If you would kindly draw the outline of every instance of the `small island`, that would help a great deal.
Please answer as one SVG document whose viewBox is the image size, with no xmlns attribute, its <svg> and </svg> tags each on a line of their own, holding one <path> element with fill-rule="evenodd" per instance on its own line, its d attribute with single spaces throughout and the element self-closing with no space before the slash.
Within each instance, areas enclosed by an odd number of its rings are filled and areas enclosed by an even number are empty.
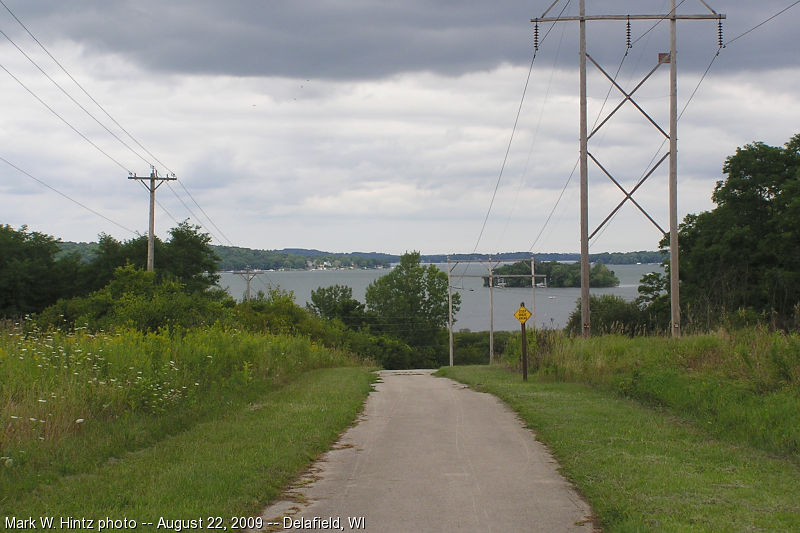
<svg viewBox="0 0 800 533">
<path fill-rule="evenodd" d="M 537 276 L 542 275 L 546 277 L 545 285 L 549 287 L 580 287 L 580 263 L 562 263 L 554 261 L 535 263 L 535 272 Z M 530 260 L 501 266 L 493 271 L 496 279 L 494 286 L 500 286 L 500 277 L 504 287 L 532 287 L 530 278 L 531 266 Z M 597 262 L 590 268 L 590 288 L 614 287 L 619 285 L 619 281 L 614 272 L 610 270 L 602 263 Z M 484 279 L 484 286 L 489 286 L 489 279 L 487 275 Z M 528 275 L 528 277 L 516 277 L 502 278 L 502 276 L 516 276 L 519 275 Z"/>
</svg>

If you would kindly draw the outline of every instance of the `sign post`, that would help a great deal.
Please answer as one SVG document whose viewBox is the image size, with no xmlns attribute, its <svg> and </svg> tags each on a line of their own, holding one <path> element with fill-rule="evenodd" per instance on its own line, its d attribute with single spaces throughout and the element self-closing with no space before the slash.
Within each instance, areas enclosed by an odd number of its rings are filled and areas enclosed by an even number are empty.
<svg viewBox="0 0 800 533">
<path fill-rule="evenodd" d="M 521 353 L 523 377 L 523 381 L 527 381 L 527 354 L 526 331 L 525 324 L 532 314 L 525 307 L 523 302 L 521 302 L 520 307 L 514 314 L 521 324 L 522 344 L 521 349 Z"/>
</svg>

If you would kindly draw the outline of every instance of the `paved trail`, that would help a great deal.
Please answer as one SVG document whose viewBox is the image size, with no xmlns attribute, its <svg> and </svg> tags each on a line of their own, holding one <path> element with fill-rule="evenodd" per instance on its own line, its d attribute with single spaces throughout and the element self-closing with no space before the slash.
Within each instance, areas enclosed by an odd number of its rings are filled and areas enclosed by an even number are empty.
<svg viewBox="0 0 800 533">
<path fill-rule="evenodd" d="M 276 523 L 274 531 L 291 531 L 282 517 L 290 515 L 296 530 L 301 530 L 365 531 L 385 533 L 428 532 L 548 532 L 569 531 L 592 532 L 591 509 L 556 471 L 557 466 L 547 451 L 522 424 L 513 412 L 491 395 L 473 391 L 451 380 L 432 377 L 429 371 L 383 371 L 375 392 L 369 396 L 361 421 L 345 433 L 333 450 L 324 456 L 291 494 L 291 501 L 278 502 L 263 513 L 264 519 Z"/>
</svg>

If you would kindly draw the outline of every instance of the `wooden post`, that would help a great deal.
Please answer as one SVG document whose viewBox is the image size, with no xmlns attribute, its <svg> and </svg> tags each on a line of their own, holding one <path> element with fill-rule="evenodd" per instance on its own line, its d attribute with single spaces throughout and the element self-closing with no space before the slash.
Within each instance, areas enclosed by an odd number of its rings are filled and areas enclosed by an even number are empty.
<svg viewBox="0 0 800 533">
<path fill-rule="evenodd" d="M 528 371 L 527 358 L 526 328 L 525 323 L 521 323 L 522 343 L 521 351 L 523 379 L 523 381 L 527 381 L 527 375 Z"/>
</svg>

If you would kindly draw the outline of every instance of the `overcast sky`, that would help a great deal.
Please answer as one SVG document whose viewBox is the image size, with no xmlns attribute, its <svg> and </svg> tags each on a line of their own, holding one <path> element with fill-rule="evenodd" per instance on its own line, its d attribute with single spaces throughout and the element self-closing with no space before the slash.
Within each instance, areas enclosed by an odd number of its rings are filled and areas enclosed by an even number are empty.
<svg viewBox="0 0 800 533">
<path fill-rule="evenodd" d="M 0 121 L 0 157 L 116 223 L 97 216 L 0 161 L 0 222 L 76 241 L 94 241 L 101 232 L 123 240 L 147 231 L 148 193 L 127 174 L 149 175 L 151 162 L 162 176 L 172 170 L 180 180 L 158 189 L 156 223 L 158 236 L 186 217 L 211 233 L 214 243 L 265 249 L 300 247 L 336 251 L 455 253 L 512 251 L 571 252 L 579 251 L 578 172 L 569 179 L 578 159 L 578 46 L 576 22 L 540 25 L 540 45 L 494 203 L 488 211 L 509 144 L 533 54 L 533 24 L 553 1 L 353 0 L 317 1 L 211 0 L 1 0 L 134 141 L 84 94 L 0 4 Z M 797 50 L 800 4 L 723 48 L 679 123 L 679 217 L 713 208 L 710 197 L 726 157 L 753 140 L 781 146 L 800 130 L 800 60 Z M 589 22 L 588 51 L 628 92 L 656 65 L 658 52 L 669 51 L 668 23 L 632 22 L 632 47 L 626 56 L 626 22 Z M 628 103 L 590 142 L 590 151 L 629 190 L 668 147 L 662 135 Z M 679 105 L 683 108 L 718 49 L 716 21 L 680 21 L 678 31 Z M 661 233 L 629 201 L 591 243 L 591 252 L 656 249 Z M 716 11 L 727 14 L 723 37 L 728 42 L 790 5 L 793 0 L 706 0 Z M 592 231 L 625 196 L 596 166 L 590 166 L 590 226 Z M 664 129 L 668 129 L 668 68 L 664 65 L 637 92 L 637 101 Z M 663 228 L 668 228 L 666 162 L 634 196 Z M 590 125 L 617 105 L 623 97 L 593 68 L 588 88 Z M 668 13 L 669 0 L 588 1 L 589 14 Z M 96 118 L 78 108 L 15 47 L 19 47 Z M 577 15 L 578 1 L 560 0 L 549 15 Z M 683 0 L 679 14 L 710 13 L 700 1 Z"/>
</svg>

